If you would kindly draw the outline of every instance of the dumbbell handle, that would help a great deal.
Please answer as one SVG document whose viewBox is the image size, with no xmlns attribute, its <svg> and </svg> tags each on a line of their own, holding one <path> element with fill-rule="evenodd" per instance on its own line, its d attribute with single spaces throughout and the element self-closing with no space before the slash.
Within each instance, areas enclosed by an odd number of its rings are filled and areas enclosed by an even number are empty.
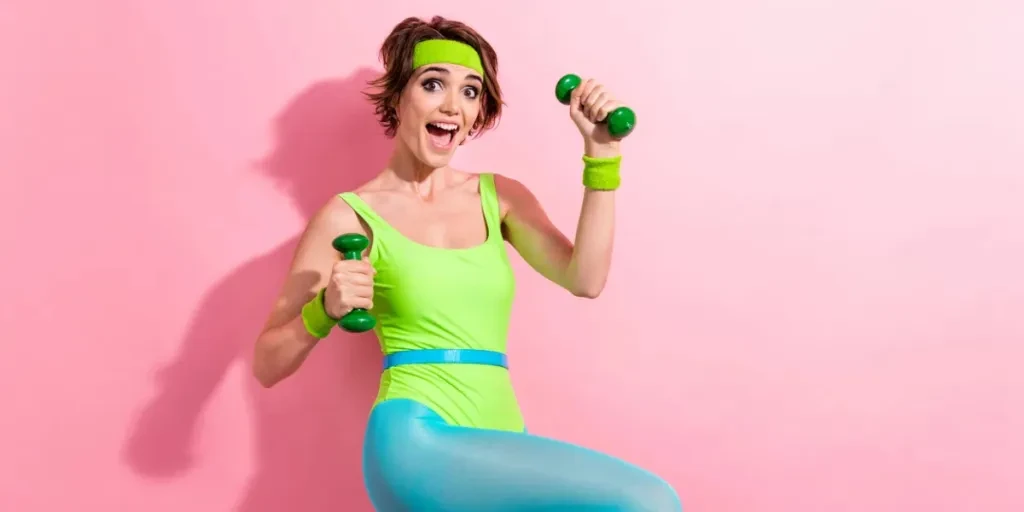
<svg viewBox="0 0 1024 512">
<path fill-rule="evenodd" d="M 344 260 L 360 260 L 363 252 L 369 245 L 369 240 L 364 235 L 356 233 L 349 233 L 336 237 L 332 243 L 333 247 L 340 252 Z M 355 308 L 338 320 L 339 327 L 349 332 L 359 333 L 371 330 L 376 324 L 376 320 L 365 308 Z"/>
<path fill-rule="evenodd" d="M 610 136 L 620 139 L 629 135 L 635 127 L 636 121 L 636 115 L 630 108 L 623 106 L 614 110 L 608 114 L 601 124 L 605 124 Z M 578 75 L 572 74 L 566 74 L 556 84 L 555 91 L 556 99 L 560 102 L 566 105 L 570 104 L 572 92 L 582 83 L 582 79 Z"/>
</svg>

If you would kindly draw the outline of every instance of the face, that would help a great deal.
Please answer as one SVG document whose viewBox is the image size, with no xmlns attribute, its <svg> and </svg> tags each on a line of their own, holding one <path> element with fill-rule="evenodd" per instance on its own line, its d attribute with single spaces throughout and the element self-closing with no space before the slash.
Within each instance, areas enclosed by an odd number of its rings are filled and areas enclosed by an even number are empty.
<svg viewBox="0 0 1024 512">
<path fill-rule="evenodd" d="M 397 136 L 423 164 L 436 168 L 442 167 L 448 164 L 456 148 L 465 140 L 477 119 L 481 109 L 482 79 L 474 70 L 456 65 L 439 64 L 421 67 L 412 75 L 400 99 L 398 109 L 399 124 Z"/>
</svg>

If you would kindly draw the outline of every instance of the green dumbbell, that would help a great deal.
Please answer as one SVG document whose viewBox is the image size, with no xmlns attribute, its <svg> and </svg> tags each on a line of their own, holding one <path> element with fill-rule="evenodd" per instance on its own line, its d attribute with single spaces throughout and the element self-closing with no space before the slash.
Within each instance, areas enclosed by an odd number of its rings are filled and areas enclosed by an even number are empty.
<svg viewBox="0 0 1024 512">
<path fill-rule="evenodd" d="M 333 247 L 340 252 L 345 260 L 361 260 L 362 252 L 369 246 L 369 241 L 366 236 L 356 233 L 348 233 L 335 238 L 332 243 Z M 355 308 L 340 319 L 338 325 L 346 331 L 357 333 L 368 331 L 374 328 L 377 320 L 364 308 Z"/>
<path fill-rule="evenodd" d="M 609 113 L 602 123 L 607 125 L 608 132 L 613 137 L 619 139 L 624 138 L 632 132 L 636 123 L 636 115 L 629 107 L 622 106 Z M 567 74 L 558 81 L 555 88 L 555 94 L 558 101 L 566 105 L 570 104 L 571 93 L 582 83 L 582 79 L 578 76 L 574 74 Z"/>
</svg>

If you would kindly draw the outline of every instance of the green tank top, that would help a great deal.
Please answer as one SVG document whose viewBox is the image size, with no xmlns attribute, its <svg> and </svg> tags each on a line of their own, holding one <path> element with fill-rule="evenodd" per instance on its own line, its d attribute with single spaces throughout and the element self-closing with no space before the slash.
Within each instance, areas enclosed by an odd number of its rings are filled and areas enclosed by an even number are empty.
<svg viewBox="0 0 1024 512">
<path fill-rule="evenodd" d="M 375 331 L 384 354 L 416 349 L 479 349 L 505 352 L 510 316 L 515 290 L 515 280 L 501 232 L 500 209 L 492 173 L 479 174 L 480 202 L 487 229 L 486 242 L 469 248 L 449 249 L 429 246 L 412 241 L 387 223 L 354 192 L 339 194 L 370 227 L 372 241 L 367 258 L 376 270 L 372 313 L 378 318 Z M 431 408 L 449 422 L 456 425 L 522 432 L 524 424 L 507 369 L 498 366 L 467 364 L 417 364 L 396 366 L 383 371 L 374 406 L 386 400 L 401 398 L 415 400 Z"/>
</svg>

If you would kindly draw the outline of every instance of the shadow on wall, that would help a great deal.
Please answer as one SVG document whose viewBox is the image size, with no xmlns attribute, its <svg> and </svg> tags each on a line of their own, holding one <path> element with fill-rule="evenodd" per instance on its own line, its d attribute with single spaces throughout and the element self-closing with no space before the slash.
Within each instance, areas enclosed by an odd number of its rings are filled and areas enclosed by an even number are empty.
<svg viewBox="0 0 1024 512">
<path fill-rule="evenodd" d="M 376 393 L 380 357 L 377 342 L 371 333 L 356 335 L 337 331 L 317 346 L 300 370 L 273 388 L 264 390 L 250 375 L 253 343 L 283 282 L 299 234 L 230 273 L 210 288 L 199 306 L 175 359 L 157 372 L 158 394 L 140 413 L 128 436 L 124 459 L 138 474 L 154 478 L 172 478 L 194 468 L 193 450 L 200 417 L 228 370 L 241 365 L 254 421 L 255 468 L 247 490 L 233 510 L 248 512 L 339 510 L 370 510 L 362 484 L 361 447 L 366 418 Z M 361 93 L 375 73 L 365 68 L 344 79 L 328 80 L 313 84 L 292 100 L 274 121 L 277 140 L 273 152 L 258 163 L 258 170 L 273 180 L 293 201 L 307 219 L 336 192 L 353 189 L 376 174 L 385 165 L 391 145 L 374 119 L 372 107 Z"/>
</svg>

